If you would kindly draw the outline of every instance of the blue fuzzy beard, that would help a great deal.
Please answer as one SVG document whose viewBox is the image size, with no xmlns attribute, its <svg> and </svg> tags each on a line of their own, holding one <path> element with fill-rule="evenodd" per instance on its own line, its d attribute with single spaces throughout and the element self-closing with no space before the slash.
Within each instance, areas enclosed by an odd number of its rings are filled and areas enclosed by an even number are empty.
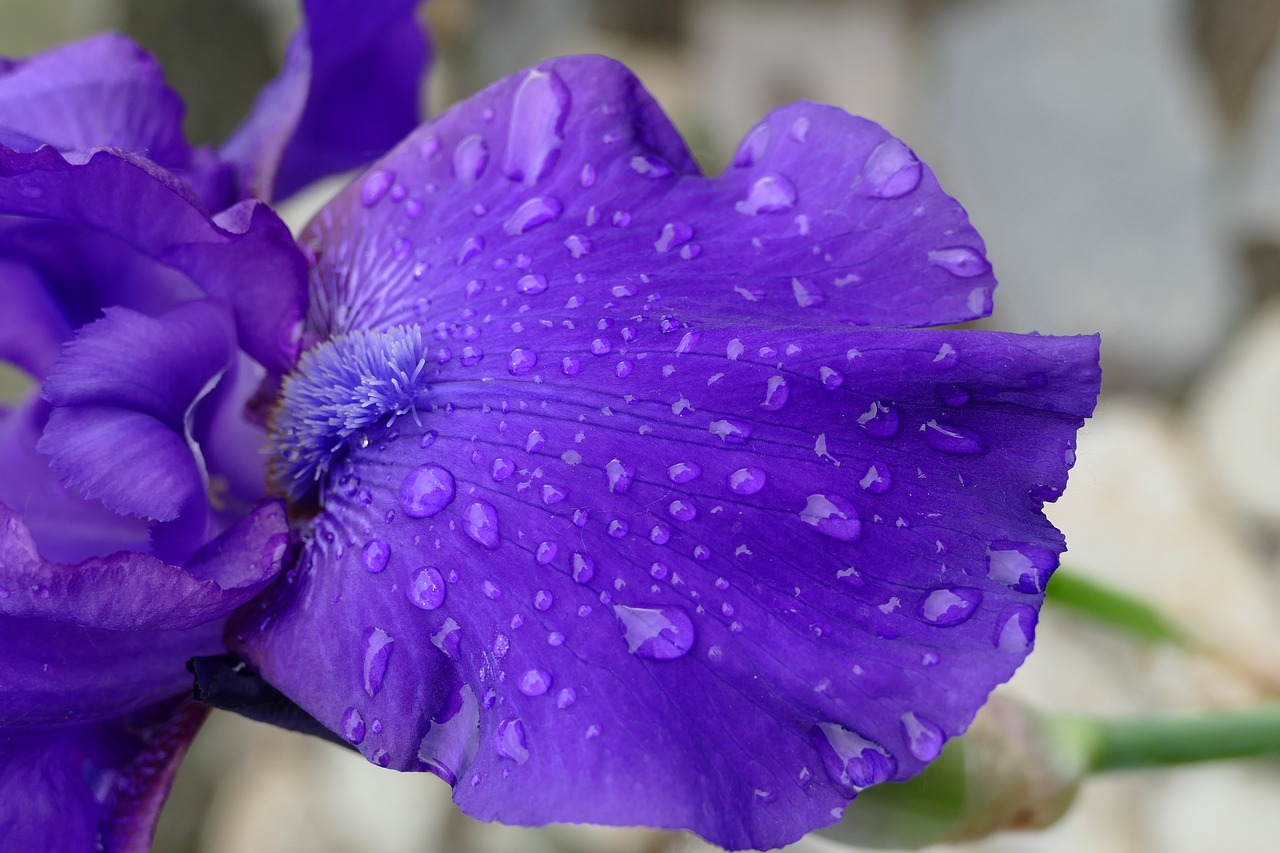
<svg viewBox="0 0 1280 853">
<path fill-rule="evenodd" d="M 279 404 L 272 417 L 268 446 L 270 475 L 275 489 L 295 502 L 303 501 L 322 482 L 332 466 L 358 444 L 363 430 L 378 423 L 390 425 L 406 414 L 417 420 L 417 409 L 426 389 L 419 383 L 427 360 L 420 325 L 399 326 L 383 331 L 359 331 L 338 335 L 304 352 L 295 371 L 285 378 Z"/>
</svg>

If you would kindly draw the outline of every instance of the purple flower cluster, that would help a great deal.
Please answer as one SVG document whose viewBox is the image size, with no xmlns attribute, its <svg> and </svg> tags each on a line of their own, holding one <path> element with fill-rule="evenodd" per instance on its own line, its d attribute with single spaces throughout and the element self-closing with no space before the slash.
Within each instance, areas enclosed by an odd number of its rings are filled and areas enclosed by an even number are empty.
<svg viewBox="0 0 1280 853">
<path fill-rule="evenodd" d="M 28 400 L 0 411 L 4 537 L 0 542 L 0 789 L 41 809 L 0 806 L 0 830 L 43 841 L 77 815 L 75 850 L 143 844 L 176 762 L 203 713 L 183 693 L 186 660 L 231 649 L 263 680 L 379 765 L 439 774 L 469 815 L 521 824 L 567 821 L 686 828 L 729 848 L 779 846 L 837 818 L 860 788 L 917 774 L 1029 653 L 1044 585 L 1064 545 L 1040 509 L 1064 489 L 1076 432 L 1098 395 L 1097 340 L 934 328 L 986 316 L 995 284 L 980 236 L 915 153 L 876 124 L 806 102 L 776 110 L 747 135 L 725 174 L 705 178 L 662 111 L 626 68 L 598 57 L 556 59 L 503 81 L 413 131 L 325 208 L 295 243 L 261 201 L 399 140 L 423 54 L 406 2 L 351 25 L 349 3 L 314 3 L 287 65 L 242 130 L 218 153 L 189 151 L 174 124 L 178 111 L 150 61 L 118 39 L 96 40 L 8 66 L 0 87 L 0 277 L 6 288 L 0 354 L 39 383 Z M 85 87 L 77 56 L 109 47 L 122 55 L 110 65 L 118 112 L 70 122 L 23 120 L 24 70 L 44 64 L 69 103 Z M 382 78 L 377 99 L 344 87 Z M 361 76 L 334 69 L 373 58 Z"/>
</svg>

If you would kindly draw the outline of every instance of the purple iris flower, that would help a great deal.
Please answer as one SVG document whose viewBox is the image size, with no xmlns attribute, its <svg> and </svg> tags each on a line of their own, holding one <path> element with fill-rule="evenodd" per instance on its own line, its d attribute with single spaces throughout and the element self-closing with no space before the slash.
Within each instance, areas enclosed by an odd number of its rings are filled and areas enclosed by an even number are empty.
<svg viewBox="0 0 1280 853">
<path fill-rule="evenodd" d="M 986 316 L 995 284 L 980 236 L 913 151 L 874 123 L 807 102 L 776 110 L 746 136 L 725 174 L 705 178 L 654 100 L 625 68 L 602 58 L 560 58 L 505 80 L 419 128 L 323 210 L 300 239 L 312 262 L 305 351 L 273 415 L 273 479 L 307 520 L 297 563 L 234 622 L 228 638 L 253 669 L 379 765 L 439 774 L 468 814 L 522 825 L 561 821 L 687 828 L 726 848 L 778 846 L 837 819 L 860 788 L 917 774 L 1029 653 L 1045 583 L 1065 546 L 1040 510 L 1064 488 L 1077 430 L 1094 405 L 1099 385 L 1097 337 L 1054 337 L 934 327 Z"/>
<path fill-rule="evenodd" d="M 6 850 L 145 850 L 176 766 L 205 711 L 190 700 L 189 658 L 219 653 L 227 615 L 259 593 L 281 568 L 289 540 L 284 506 L 266 497 L 261 425 L 245 414 L 260 386 L 272 389 L 297 358 L 306 303 L 305 262 L 283 223 L 262 201 L 244 197 L 369 159 L 377 136 L 330 136 L 319 111 L 328 92 L 362 121 L 366 108 L 341 99 L 354 86 L 337 72 L 379 43 L 377 33 L 352 25 L 359 38 L 336 54 L 318 36 L 349 18 L 369 18 L 360 3 L 309 3 L 311 52 L 304 41 L 224 158 L 188 147 L 180 132 L 181 102 L 164 84 L 155 61 L 121 36 L 105 35 L 19 61 L 0 60 L 0 357 L 31 380 L 25 396 L 0 405 L 0 834 Z M 415 3 L 400 2 L 373 16 L 397 47 L 360 86 L 374 86 L 385 72 L 390 90 L 413 97 L 389 112 L 383 135 L 413 123 L 423 44 L 405 37 Z"/>
</svg>

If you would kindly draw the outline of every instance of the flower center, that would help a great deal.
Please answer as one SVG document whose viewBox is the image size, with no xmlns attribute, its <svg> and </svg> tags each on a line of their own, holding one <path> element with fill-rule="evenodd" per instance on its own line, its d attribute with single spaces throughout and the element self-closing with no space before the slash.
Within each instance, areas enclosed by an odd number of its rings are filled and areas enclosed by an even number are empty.
<svg viewBox="0 0 1280 853">
<path fill-rule="evenodd" d="M 326 473 L 352 449 L 368 443 L 362 432 L 379 422 L 389 426 L 406 413 L 417 420 L 417 407 L 426 390 L 419 382 L 427 360 L 420 325 L 401 326 L 384 331 L 356 331 L 335 336 L 304 352 L 295 371 L 284 378 L 279 405 L 272 414 L 268 446 L 270 478 L 274 489 L 296 503 L 303 500 L 318 486 L 323 491 Z"/>
</svg>

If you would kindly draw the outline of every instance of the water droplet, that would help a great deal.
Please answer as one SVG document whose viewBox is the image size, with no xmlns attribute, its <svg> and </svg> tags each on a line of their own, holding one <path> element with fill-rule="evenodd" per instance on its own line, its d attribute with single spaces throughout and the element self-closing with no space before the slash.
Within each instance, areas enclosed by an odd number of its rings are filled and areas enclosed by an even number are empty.
<svg viewBox="0 0 1280 853">
<path fill-rule="evenodd" d="M 797 197 L 794 185 L 781 175 L 769 174 L 758 178 L 752 185 L 746 198 L 735 203 L 734 211 L 746 215 L 782 212 L 789 210 L 794 206 Z"/>
<path fill-rule="evenodd" d="M 684 222 L 668 222 L 663 227 L 659 238 L 654 244 L 655 249 L 661 253 L 665 253 L 688 242 L 693 237 L 693 229 Z"/>
<path fill-rule="evenodd" d="M 558 692 L 556 703 L 558 709 L 563 710 L 572 706 L 576 701 L 576 692 L 571 688 L 563 688 Z"/>
<path fill-rule="evenodd" d="M 526 451 L 530 453 L 535 453 L 545 446 L 546 441 L 544 436 L 537 430 L 532 430 L 527 439 L 525 447 Z"/>
<path fill-rule="evenodd" d="M 858 422 L 869 435 L 878 438 L 888 438 L 894 436 L 898 431 L 900 424 L 899 416 L 896 410 L 879 401 L 873 401 L 867 411 L 858 417 Z"/>
<path fill-rule="evenodd" d="M 649 533 L 649 540 L 655 544 L 664 545 L 670 540 L 670 531 L 668 527 L 661 523 L 655 523 L 652 527 Z"/>
<path fill-rule="evenodd" d="M 400 491 L 400 500 L 404 513 L 411 518 L 425 518 L 435 515 L 451 503 L 455 496 L 455 480 L 450 472 L 434 464 L 425 464 L 416 468 L 403 479 Z"/>
<path fill-rule="evenodd" d="M 592 244 L 589 238 L 577 234 L 573 234 L 565 239 L 564 244 L 573 259 L 580 259 L 590 253 L 592 249 Z"/>
<path fill-rule="evenodd" d="M 438 432 L 433 429 L 425 432 L 421 437 L 419 443 L 419 447 L 422 449 L 429 449 L 438 437 Z"/>
<path fill-rule="evenodd" d="M 744 444 L 750 434 L 751 429 L 747 424 L 726 419 L 721 419 L 710 422 L 709 429 L 710 433 L 720 438 L 727 444 Z"/>
<path fill-rule="evenodd" d="M 580 553 L 575 552 L 572 559 L 572 576 L 576 583 L 583 584 L 587 584 L 594 578 L 595 570 L 595 566 L 594 562 L 590 557 Z"/>
<path fill-rule="evenodd" d="M 479 363 L 483 358 L 484 352 L 481 347 L 471 345 L 467 345 L 462 350 L 460 354 L 460 361 L 463 366 L 473 366 Z"/>
<path fill-rule="evenodd" d="M 785 378 L 781 375 L 775 375 L 768 378 L 765 397 L 761 406 L 767 410 L 778 410 L 784 406 L 789 396 L 789 387 Z"/>
<path fill-rule="evenodd" d="M 372 538 L 364 545 L 361 555 L 362 566 L 369 572 L 376 574 L 384 570 L 388 563 L 390 555 L 390 546 L 385 540 L 378 538 Z"/>
<path fill-rule="evenodd" d="M 552 677 L 547 671 L 535 668 L 527 671 L 521 675 L 518 684 L 519 691 L 529 697 L 541 696 L 547 693 L 552 683 Z"/>
<path fill-rule="evenodd" d="M 482 582 L 481 588 L 484 595 L 491 600 L 498 600 L 501 596 L 501 590 L 491 581 L 487 579 Z"/>
<path fill-rule="evenodd" d="M 453 153 L 453 168 L 455 176 L 465 184 L 473 184 L 481 177 L 489 161 L 489 150 L 487 144 L 479 134 L 472 134 L 459 141 Z"/>
<path fill-rule="evenodd" d="M 519 765 L 523 765 L 529 758 L 529 753 L 524 726 L 518 718 L 509 718 L 500 722 L 497 728 L 495 748 L 499 755 L 514 761 Z"/>
<path fill-rule="evenodd" d="M 369 173 L 361 186 L 360 195 L 361 202 L 364 207 L 370 208 L 377 204 L 389 191 L 395 180 L 395 171 L 383 169 L 378 169 Z"/>
<path fill-rule="evenodd" d="M 918 717 L 912 712 L 907 712 L 900 717 L 910 752 L 918 759 L 927 762 L 936 758 L 941 751 L 945 738 L 940 727 L 928 720 Z"/>
<path fill-rule="evenodd" d="M 798 306 L 802 308 L 815 307 L 821 305 L 825 300 L 825 296 L 818 286 L 810 282 L 806 282 L 798 278 L 792 278 L 792 292 Z"/>
<path fill-rule="evenodd" d="M 425 610 L 434 610 L 439 608 L 444 602 L 446 595 L 446 588 L 444 579 L 439 571 L 435 567 L 427 566 L 418 569 L 410 579 L 409 584 L 406 588 L 406 595 L 413 604 Z"/>
<path fill-rule="evenodd" d="M 824 388 L 831 390 L 838 388 L 844 383 L 844 377 L 842 373 L 828 366 L 820 366 L 819 371 L 820 381 Z"/>
<path fill-rule="evenodd" d="M 850 502 L 838 495 L 813 494 L 808 496 L 806 508 L 800 512 L 801 520 L 826 535 L 843 541 L 854 542 L 859 539 L 861 531 L 860 519 L 856 509 Z"/>
<path fill-rule="evenodd" d="M 515 236 L 523 234 L 539 226 L 556 219 L 563 213 L 563 205 L 556 199 L 552 197 L 536 197 L 528 200 L 519 206 L 509 219 L 504 222 L 503 229 L 508 235 Z"/>
<path fill-rule="evenodd" d="M 467 507 L 465 519 L 465 533 L 474 541 L 490 549 L 496 549 L 500 543 L 497 511 L 492 504 L 484 500 L 476 500 Z"/>
<path fill-rule="evenodd" d="M 898 139 L 892 137 L 882 142 L 872 151 L 863 167 L 864 186 L 867 195 L 877 198 L 890 199 L 905 196 L 917 188 L 922 178 L 922 165 L 911 149 Z"/>
<path fill-rule="evenodd" d="M 735 153 L 733 161 L 734 166 L 741 168 L 751 166 L 760 161 L 767 149 L 770 141 L 771 131 L 767 125 L 759 124 L 746 135 Z"/>
<path fill-rule="evenodd" d="M 365 631 L 363 637 L 363 687 L 368 696 L 372 698 L 379 692 L 383 684 L 394 642 L 393 638 L 381 628 L 372 627 Z"/>
<path fill-rule="evenodd" d="M 558 647 L 564 644 L 565 639 L 563 634 L 557 631 L 553 631 L 548 634 L 547 639 L 548 644 L 554 647 Z"/>
<path fill-rule="evenodd" d="M 508 364 L 508 371 L 513 375 L 525 375 L 532 371 L 537 365 L 537 357 L 535 352 L 529 349 L 517 348 L 510 353 Z"/>
<path fill-rule="evenodd" d="M 642 658 L 654 660 L 669 660 L 681 657 L 689 652 L 695 643 L 696 635 L 692 621 L 684 610 L 673 606 L 647 608 L 613 605 L 613 611 L 621 626 L 630 653 Z"/>
<path fill-rule="evenodd" d="M 563 501 L 567 495 L 563 489 L 557 486 L 550 484 L 544 484 L 541 489 L 541 497 L 544 505 L 554 505 Z"/>
<path fill-rule="evenodd" d="M 612 519 L 608 527 L 608 532 L 611 537 L 616 538 L 624 538 L 629 531 L 629 525 L 624 519 Z"/>
<path fill-rule="evenodd" d="M 689 462 L 679 462 L 672 465 L 668 468 L 668 476 L 671 481 L 677 484 L 683 484 L 692 481 L 701 475 L 701 468 L 697 463 Z"/>
<path fill-rule="evenodd" d="M 950 368 L 955 366 L 959 360 L 959 355 L 952 345 L 944 342 L 940 347 L 933 360 L 933 364 L 940 368 Z"/>
<path fill-rule="evenodd" d="M 543 541 L 538 546 L 535 553 L 535 560 L 541 565 L 546 565 L 554 560 L 558 551 L 558 546 L 556 542 L 552 541 Z"/>
<path fill-rule="evenodd" d="M 758 467 L 747 467 L 736 470 L 729 476 L 728 483 L 730 490 L 737 494 L 744 495 L 750 495 L 759 492 L 764 486 L 766 482 L 766 473 Z"/>
<path fill-rule="evenodd" d="M 589 188 L 595 185 L 597 178 L 595 170 L 590 164 L 584 163 L 579 175 L 580 185 L 584 188 Z"/>
<path fill-rule="evenodd" d="M 535 609 L 541 612 L 545 612 L 552 607 L 554 600 L 551 590 L 541 589 L 535 593 L 533 602 Z"/>
<path fill-rule="evenodd" d="M 951 454 L 976 454 L 984 452 L 987 448 L 981 436 L 975 432 L 961 427 L 930 420 L 921 428 L 927 444 L 939 451 Z"/>
<path fill-rule="evenodd" d="M 363 719 L 358 710 L 349 706 L 342 716 L 340 724 L 341 733 L 346 740 L 354 745 L 358 745 L 364 740 L 366 733 L 366 727 Z"/>
<path fill-rule="evenodd" d="M 1048 579 L 1058 562 L 1057 555 L 1048 549 L 1026 543 L 1003 541 L 992 542 L 986 551 L 987 577 L 1024 593 L 1039 593 L 1044 591 Z"/>
<path fill-rule="evenodd" d="M 860 486 L 870 494 L 877 495 L 887 492 L 893 483 L 889 470 L 883 462 L 873 462 L 869 466 L 864 476 L 859 482 Z"/>
<path fill-rule="evenodd" d="M 928 253 L 929 262 L 960 278 L 971 278 L 990 272 L 992 266 L 979 251 L 972 247 L 951 247 L 934 250 Z"/>
<path fill-rule="evenodd" d="M 1037 616 L 1036 611 L 1028 605 L 1015 605 L 1002 613 L 996 621 L 996 627 L 992 642 L 999 651 L 1006 654 L 1023 655 L 1030 649 L 1033 642 Z"/>
<path fill-rule="evenodd" d="M 632 156 L 629 164 L 632 170 L 638 174 L 651 179 L 658 179 L 672 175 L 672 169 L 667 163 L 653 155 L 641 154 Z"/>
<path fill-rule="evenodd" d="M 491 465 L 490 473 L 493 480 L 497 482 L 502 482 L 509 478 L 515 471 L 515 464 L 510 460 L 499 457 L 494 459 Z"/>
<path fill-rule="evenodd" d="M 546 291 L 548 284 L 546 277 L 540 274 L 530 274 L 524 276 L 518 280 L 516 287 L 519 292 L 526 295 L 535 295 L 540 294 Z"/>
<path fill-rule="evenodd" d="M 680 499 L 671 502 L 668 508 L 669 514 L 674 518 L 680 521 L 685 522 L 691 521 L 696 518 L 697 514 L 696 506 L 690 502 Z"/>
<path fill-rule="evenodd" d="M 836 723 L 821 723 L 816 727 L 817 733 L 813 738 L 818 749 L 829 777 L 848 796 L 854 796 L 859 789 L 883 782 L 891 778 L 897 770 L 896 760 L 877 744 Z"/>
<path fill-rule="evenodd" d="M 922 618 L 929 623 L 943 627 L 958 625 L 968 620 L 975 612 L 982 599 L 982 594 L 978 589 L 967 587 L 941 587 L 931 591 L 921 601 L 919 611 Z"/>
<path fill-rule="evenodd" d="M 531 186 L 547 174 L 554 167 L 564 142 L 563 131 L 570 102 L 570 93 L 562 79 L 552 70 L 532 69 L 526 73 L 514 95 L 503 167 L 503 171 L 507 178 Z"/>
<path fill-rule="evenodd" d="M 633 483 L 634 469 L 616 458 L 609 461 L 606 465 L 606 473 L 610 492 L 617 494 L 625 494 Z"/>
</svg>

